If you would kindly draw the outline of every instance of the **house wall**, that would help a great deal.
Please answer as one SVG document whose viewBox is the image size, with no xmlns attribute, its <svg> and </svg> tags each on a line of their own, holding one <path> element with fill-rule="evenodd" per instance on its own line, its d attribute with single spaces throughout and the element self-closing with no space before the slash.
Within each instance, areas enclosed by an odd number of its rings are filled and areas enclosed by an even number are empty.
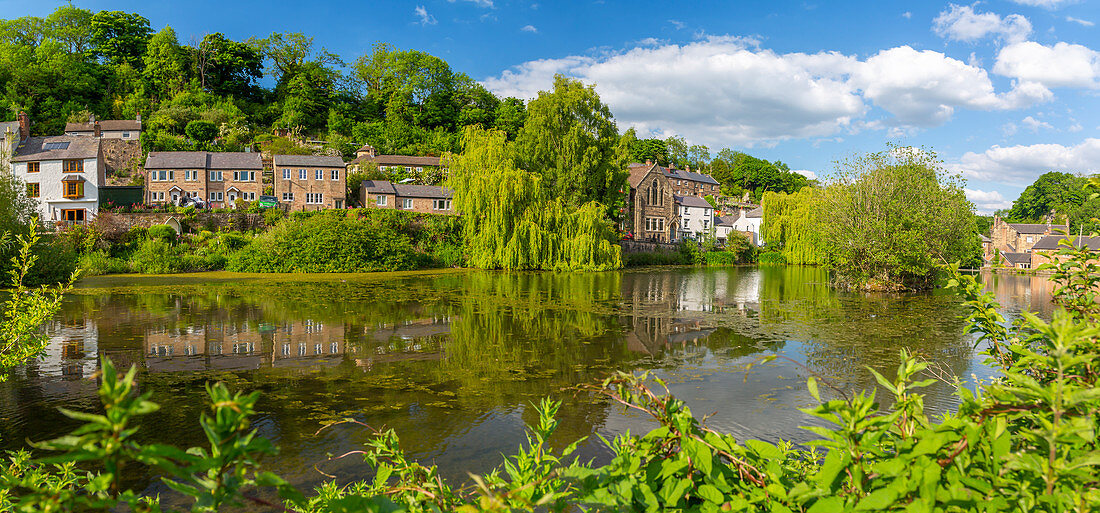
<svg viewBox="0 0 1100 513">
<path fill-rule="evenodd" d="M 100 138 L 105 139 L 140 140 L 141 131 L 139 130 L 126 131 L 116 130 L 101 130 Z M 65 135 L 72 136 L 86 136 L 90 137 L 94 136 L 94 133 L 90 131 L 74 131 L 72 132 L 65 132 Z"/>
<path fill-rule="evenodd" d="M 713 209 L 700 207 L 680 206 L 681 232 L 689 234 L 693 237 L 697 238 L 710 232 L 714 225 Z"/>
<path fill-rule="evenodd" d="M 85 209 L 86 220 L 94 217 L 98 212 L 98 188 L 102 181 L 101 158 L 83 159 L 83 171 L 80 175 L 84 177 L 84 196 L 79 199 L 70 199 L 64 198 L 62 178 L 68 174 L 76 174 L 63 172 L 63 160 L 39 161 L 39 173 L 27 173 L 27 162 L 16 162 L 12 164 L 13 174 L 25 183 L 39 183 L 40 193 L 37 199 L 40 221 L 61 220 L 61 209 Z"/>
<path fill-rule="evenodd" d="M 760 236 L 760 232 L 762 223 L 762 218 L 751 217 L 747 217 L 744 211 L 742 211 L 741 215 L 734 223 L 733 230 L 744 232 L 753 234 L 751 238 L 757 246 L 764 245 L 764 242 Z"/>
<path fill-rule="evenodd" d="M 398 196 L 393 200 L 396 202 L 393 208 L 420 213 L 443 214 L 448 214 L 453 215 L 457 214 L 453 207 L 453 202 L 450 209 L 436 209 L 435 199 L 431 198 L 410 198 Z M 412 208 L 405 208 L 403 200 L 408 199 L 412 201 Z M 446 201 L 450 201 L 448 198 Z"/>
<path fill-rule="evenodd" d="M 365 188 L 361 188 L 361 204 L 366 208 L 373 208 L 394 209 L 396 204 L 396 196 L 393 194 L 388 194 L 368 193 Z M 378 196 L 382 196 L 385 198 L 384 205 L 378 205 Z"/>
<path fill-rule="evenodd" d="M 702 198 L 707 195 L 718 196 L 720 193 L 718 185 L 702 183 L 684 179 L 670 178 L 670 184 L 676 192 L 674 193 L 682 196 L 694 196 Z"/>
<path fill-rule="evenodd" d="M 146 193 L 145 197 L 148 204 L 156 204 L 173 203 L 177 201 L 173 199 L 173 188 L 178 188 L 177 197 L 181 198 L 188 194 L 208 202 L 207 172 L 205 169 L 194 169 L 197 173 L 196 180 L 186 180 L 187 170 L 181 169 L 163 170 L 171 173 L 171 178 L 165 181 L 155 180 L 161 170 L 150 170 L 146 173 Z M 165 199 L 159 199 L 162 193 Z"/>
<path fill-rule="evenodd" d="M 632 222 L 634 238 L 640 241 L 672 242 L 679 238 L 675 235 L 679 230 L 679 217 L 676 212 L 676 204 L 673 197 L 673 189 L 667 178 L 661 173 L 650 170 L 642 179 L 633 194 L 632 213 Z M 660 230 L 647 230 L 646 223 L 646 218 L 664 218 L 664 227 Z M 658 189 L 659 200 L 657 205 L 650 205 L 647 200 L 650 196 L 650 191 L 655 185 Z"/>
<path fill-rule="evenodd" d="M 281 166 L 275 165 L 274 170 L 274 194 L 281 204 L 288 205 L 290 210 L 318 210 L 332 208 L 345 208 L 347 170 L 343 167 L 323 167 Z M 321 194 L 323 200 L 319 203 L 307 203 L 308 194 Z M 303 168 L 306 172 L 306 179 L 300 179 L 300 172 Z M 284 195 L 288 193 L 293 195 L 291 200 L 284 200 Z M 320 181 L 316 177 L 316 170 L 322 171 Z M 332 179 L 332 172 L 337 172 L 337 180 Z M 284 177 L 285 170 L 290 172 L 289 179 Z"/>
</svg>

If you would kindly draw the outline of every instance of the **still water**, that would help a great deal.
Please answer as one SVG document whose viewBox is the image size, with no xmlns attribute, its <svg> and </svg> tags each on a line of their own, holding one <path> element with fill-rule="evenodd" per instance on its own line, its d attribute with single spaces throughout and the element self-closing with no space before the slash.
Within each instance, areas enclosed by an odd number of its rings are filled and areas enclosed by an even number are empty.
<svg viewBox="0 0 1100 513">
<path fill-rule="evenodd" d="M 548 396 L 563 401 L 557 443 L 588 436 L 581 455 L 601 461 L 609 456 L 596 437 L 650 429 L 649 421 L 577 387 L 595 383 L 612 372 L 652 370 L 700 416 L 714 412 L 707 425 L 743 438 L 810 440 L 812 435 L 799 427 L 815 422 L 797 409 L 811 404 L 804 380 L 814 374 L 847 391 L 873 388 L 868 365 L 892 379 L 902 347 L 929 359 L 941 373 L 971 381 L 992 376 L 964 328 L 957 296 L 940 291 L 920 295 L 844 294 L 829 289 L 825 272 L 815 268 L 739 267 L 717 269 L 669 268 L 583 274 L 453 271 L 363 275 L 247 275 L 212 273 L 164 277 L 118 276 L 85 279 L 65 300 L 64 308 L 48 328 L 51 339 L 45 358 L 22 369 L 0 388 L 0 449 L 61 435 L 76 427 L 56 409 L 97 410 L 97 359 L 108 355 L 119 367 L 138 366 L 140 385 L 163 409 L 143 419 L 141 436 L 186 446 L 205 444 L 196 420 L 205 407 L 204 383 L 218 379 L 241 391 L 263 391 L 254 425 L 282 449 L 263 466 L 304 487 L 324 480 L 320 470 L 346 481 L 368 476 L 368 469 L 356 457 L 326 462 L 328 455 L 359 449 L 370 434 L 360 426 L 344 425 L 315 434 L 321 426 L 347 417 L 396 430 L 407 453 L 424 462 L 438 464 L 445 477 L 465 481 L 467 471 L 485 473 L 522 442 L 524 424 L 536 418 L 531 403 Z M 984 280 L 1010 315 L 1026 310 L 1050 316 L 1050 283 L 1043 278 L 987 275 Z M 953 409 L 953 387 L 940 382 L 926 390 L 926 406 L 935 413 Z M 149 475 L 130 476 L 150 493 L 164 491 Z M 747 368 L 774 352 L 784 358 Z"/>
</svg>

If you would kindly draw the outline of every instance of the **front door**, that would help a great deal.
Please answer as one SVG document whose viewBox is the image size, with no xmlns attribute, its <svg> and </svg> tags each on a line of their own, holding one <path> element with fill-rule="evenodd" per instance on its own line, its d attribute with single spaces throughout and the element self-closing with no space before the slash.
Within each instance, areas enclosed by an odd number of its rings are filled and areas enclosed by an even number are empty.
<svg viewBox="0 0 1100 513">
<path fill-rule="evenodd" d="M 61 211 L 62 217 L 62 221 L 66 223 L 77 224 L 83 224 L 85 220 L 85 209 L 64 209 Z"/>
<path fill-rule="evenodd" d="M 179 191 L 172 191 L 171 193 L 172 203 L 175 204 L 179 204 L 180 195 Z"/>
<path fill-rule="evenodd" d="M 231 191 L 226 194 L 227 200 L 227 206 L 231 207 L 235 205 L 235 201 L 238 195 L 236 191 Z"/>
</svg>

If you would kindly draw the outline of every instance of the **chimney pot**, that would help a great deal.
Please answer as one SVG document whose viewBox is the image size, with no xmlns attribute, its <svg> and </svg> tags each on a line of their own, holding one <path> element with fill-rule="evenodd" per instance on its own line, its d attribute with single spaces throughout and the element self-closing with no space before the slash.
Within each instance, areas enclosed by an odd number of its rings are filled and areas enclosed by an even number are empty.
<svg viewBox="0 0 1100 513">
<path fill-rule="evenodd" d="M 648 166 L 652 166 L 653 162 L 651 159 L 646 159 L 645 164 Z"/>
<path fill-rule="evenodd" d="M 19 128 L 19 140 L 21 141 L 29 138 L 30 134 L 29 125 L 30 125 L 29 116 L 24 112 L 26 111 L 21 111 L 18 116 Z"/>
<path fill-rule="evenodd" d="M 141 116 L 140 112 L 136 114 L 135 120 L 139 122 L 141 121 Z"/>
<path fill-rule="evenodd" d="M 101 137 L 101 129 L 100 124 L 97 120 L 93 125 L 94 137 L 98 138 Z"/>
</svg>

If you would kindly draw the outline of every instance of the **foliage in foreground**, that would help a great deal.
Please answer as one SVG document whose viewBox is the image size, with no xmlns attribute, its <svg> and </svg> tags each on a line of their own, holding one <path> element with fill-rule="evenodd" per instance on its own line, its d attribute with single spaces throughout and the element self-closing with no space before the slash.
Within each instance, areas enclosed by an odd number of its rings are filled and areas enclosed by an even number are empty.
<svg viewBox="0 0 1100 513">
<path fill-rule="evenodd" d="M 193 511 L 210 511 L 242 501 L 254 509 L 266 505 L 256 488 L 273 488 L 291 510 L 306 512 L 369 511 L 564 511 L 576 505 L 590 511 L 726 511 L 787 512 L 884 511 L 909 512 L 1086 512 L 1100 508 L 1100 451 L 1096 445 L 1100 405 L 1100 332 L 1094 295 L 1096 259 L 1090 254 L 1067 246 L 1053 267 L 1058 308 L 1048 323 L 1028 313 L 1009 326 L 990 294 L 971 277 L 955 273 L 949 285 L 959 290 L 970 313 L 968 328 L 986 348 L 987 363 L 1001 371 L 990 383 L 966 384 L 956 381 L 959 411 L 934 420 L 925 413 L 920 389 L 932 383 L 928 363 L 904 351 L 894 380 L 872 371 L 894 407 L 880 410 L 875 391 L 850 394 L 815 378 L 807 380 L 807 390 L 820 404 L 803 411 L 824 420 L 824 425 L 807 428 L 821 437 L 806 448 L 753 440 L 740 441 L 706 427 L 683 402 L 651 386 L 663 384 L 647 375 L 617 374 L 588 390 L 652 418 L 658 427 L 641 436 L 628 433 L 603 441 L 614 456 L 602 467 L 571 458 L 579 441 L 558 451 L 546 443 L 556 427 L 556 402 L 538 404 L 539 421 L 528 428 L 528 442 L 494 471 L 462 487 L 443 482 L 436 468 L 410 460 L 401 450 L 393 430 L 377 431 L 360 454 L 375 471 L 373 479 L 341 486 L 329 481 L 307 499 L 273 474 L 259 472 L 255 458 L 273 451 L 247 424 L 257 395 L 231 394 L 223 384 L 208 386 L 213 409 L 200 420 L 211 447 L 184 451 L 161 445 L 141 445 L 134 441 L 138 417 L 157 408 L 143 395 L 134 395 L 134 370 L 120 379 L 105 359 L 100 392 L 106 414 L 64 413 L 87 423 L 69 436 L 36 445 L 56 455 L 35 460 L 25 451 L 9 454 L 10 463 L 0 470 L 0 510 L 51 511 L 113 507 L 123 501 L 138 511 L 159 511 L 156 501 L 119 487 L 121 469 L 142 465 L 158 468 L 170 487 L 194 499 Z"/>
</svg>

